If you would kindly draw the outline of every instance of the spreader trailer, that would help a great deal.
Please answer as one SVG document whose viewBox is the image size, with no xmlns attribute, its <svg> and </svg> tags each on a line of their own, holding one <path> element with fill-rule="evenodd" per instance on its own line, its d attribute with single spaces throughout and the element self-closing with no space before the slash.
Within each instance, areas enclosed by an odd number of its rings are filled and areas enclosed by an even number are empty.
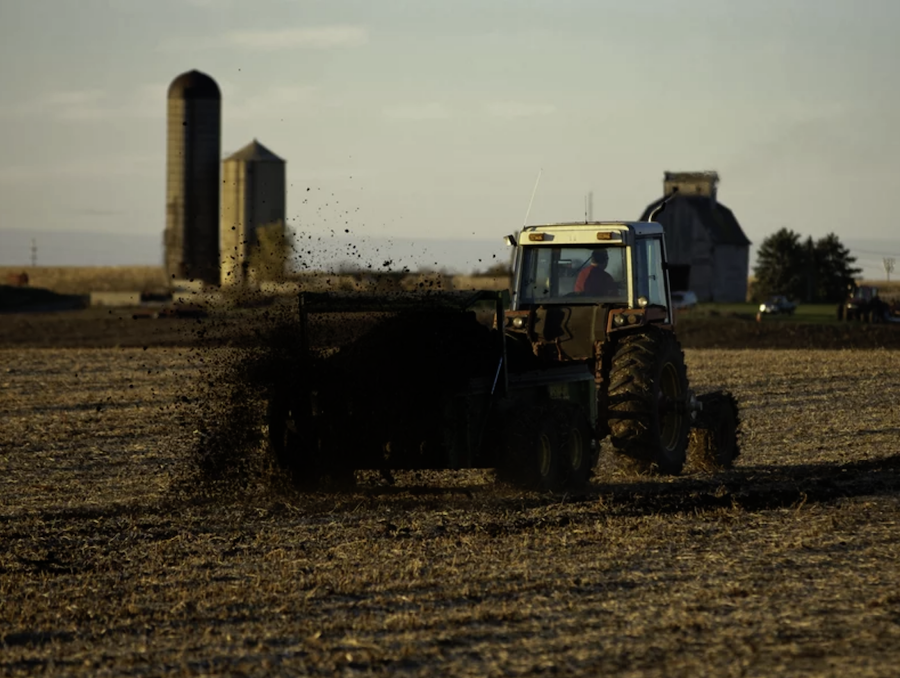
<svg viewBox="0 0 900 678">
<path fill-rule="evenodd" d="M 542 364 L 527 355 L 524 367 L 520 356 L 508 355 L 506 334 L 500 330 L 509 301 L 509 292 L 475 291 L 374 297 L 323 293 L 300 295 L 300 359 L 292 375 L 269 400 L 269 440 L 277 461 L 302 485 L 314 484 L 326 478 L 345 482 L 355 470 L 378 469 L 388 476 L 391 470 L 497 468 L 504 478 L 538 490 L 583 486 L 595 461 L 592 430 L 596 412 L 595 378 L 586 364 Z M 327 337 L 325 346 L 316 346 L 316 330 Z"/>
</svg>

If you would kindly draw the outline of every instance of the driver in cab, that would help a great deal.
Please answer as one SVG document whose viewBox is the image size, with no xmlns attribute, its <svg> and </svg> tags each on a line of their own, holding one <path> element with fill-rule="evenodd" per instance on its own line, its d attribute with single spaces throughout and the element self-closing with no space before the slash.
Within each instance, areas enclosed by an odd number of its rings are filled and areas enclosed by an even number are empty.
<svg viewBox="0 0 900 678">
<path fill-rule="evenodd" d="M 597 249 L 592 252 L 589 266 L 582 269 L 578 275 L 574 287 L 574 292 L 588 296 L 615 296 L 619 293 L 615 279 L 605 270 L 608 263 L 608 253 L 606 249 Z"/>
</svg>

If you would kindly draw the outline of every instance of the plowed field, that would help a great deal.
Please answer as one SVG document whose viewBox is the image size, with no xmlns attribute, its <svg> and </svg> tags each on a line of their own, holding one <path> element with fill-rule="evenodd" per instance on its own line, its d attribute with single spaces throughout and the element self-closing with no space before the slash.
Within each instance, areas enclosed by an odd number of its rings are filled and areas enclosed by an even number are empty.
<svg viewBox="0 0 900 678">
<path fill-rule="evenodd" d="M 185 466 L 202 433 L 176 402 L 206 375 L 197 359 L 184 349 L 21 349 L 0 349 L 0 675 L 442 675 L 503 676 L 539 674 L 685 676 L 895 675 L 900 661 L 900 354 L 894 351 L 686 350 L 691 383 L 700 391 L 729 387 L 740 399 L 745 426 L 743 453 L 735 469 L 718 477 L 691 472 L 676 479 L 645 480 L 623 476 L 605 450 L 589 492 L 577 497 L 530 494 L 495 486 L 490 472 L 401 474 L 393 488 L 366 474 L 352 493 L 297 495 L 259 476 L 243 491 L 223 496 L 184 486 Z"/>
</svg>

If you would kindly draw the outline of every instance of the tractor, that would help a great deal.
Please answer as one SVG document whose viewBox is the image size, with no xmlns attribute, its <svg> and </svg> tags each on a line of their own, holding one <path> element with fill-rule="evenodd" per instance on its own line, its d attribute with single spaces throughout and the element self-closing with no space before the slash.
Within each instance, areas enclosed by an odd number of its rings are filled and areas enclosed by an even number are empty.
<svg viewBox="0 0 900 678">
<path fill-rule="evenodd" d="M 515 240 L 516 247 L 512 304 L 505 316 L 506 332 L 523 353 L 529 351 L 543 363 L 586 364 L 595 378 L 597 405 L 594 433 L 599 441 L 609 436 L 614 448 L 640 471 L 679 474 L 685 464 L 689 443 L 703 466 L 728 467 L 738 453 L 738 407 L 733 395 L 724 391 L 697 397 L 689 387 L 683 353 L 675 333 L 675 317 L 668 280 L 665 240 L 662 226 L 652 222 L 595 222 L 526 227 Z"/>
<path fill-rule="evenodd" d="M 848 287 L 848 294 L 846 299 L 839 304 L 837 311 L 838 320 L 870 322 L 871 323 L 885 322 L 890 314 L 890 305 L 880 298 L 878 288 L 866 285 L 858 285 L 851 283 Z"/>
<path fill-rule="evenodd" d="M 524 227 L 519 234 L 506 237 L 515 250 L 511 291 L 444 291 L 375 296 L 346 293 L 300 293 L 298 359 L 269 394 L 268 435 L 273 456 L 299 485 L 318 486 L 325 478 L 350 483 L 357 469 L 377 469 L 391 482 L 393 469 L 495 468 L 500 478 L 527 489 L 557 491 L 583 488 L 589 482 L 602 440 L 609 437 L 614 450 L 639 473 L 680 474 L 690 449 L 700 468 L 719 470 L 730 467 L 739 452 L 737 400 L 727 391 L 696 396 L 689 386 L 683 354 L 674 331 L 675 319 L 668 279 L 663 227 L 653 222 L 585 222 Z"/>
</svg>

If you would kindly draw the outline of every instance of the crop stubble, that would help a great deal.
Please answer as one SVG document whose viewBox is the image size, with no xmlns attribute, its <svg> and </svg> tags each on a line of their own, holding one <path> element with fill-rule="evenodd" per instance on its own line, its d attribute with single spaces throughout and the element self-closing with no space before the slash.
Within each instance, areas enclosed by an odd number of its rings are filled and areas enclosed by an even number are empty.
<svg viewBox="0 0 900 678">
<path fill-rule="evenodd" d="M 0 350 L 0 468 L 0 641 L 0 674 L 132 675 L 270 674 L 515 675 L 551 672 L 591 675 L 893 675 L 900 656 L 900 616 L 898 528 L 900 476 L 897 351 L 686 351 L 690 377 L 698 390 L 728 387 L 740 398 L 745 425 L 744 452 L 735 470 L 715 477 L 692 472 L 680 478 L 648 481 L 622 476 L 605 455 L 589 493 L 575 498 L 526 494 L 493 485 L 490 473 L 403 474 L 396 488 L 365 475 L 353 493 L 300 496 L 258 480 L 233 498 L 184 491 L 185 461 L 202 432 L 176 401 L 204 378 L 195 354 L 177 349 Z"/>
</svg>

